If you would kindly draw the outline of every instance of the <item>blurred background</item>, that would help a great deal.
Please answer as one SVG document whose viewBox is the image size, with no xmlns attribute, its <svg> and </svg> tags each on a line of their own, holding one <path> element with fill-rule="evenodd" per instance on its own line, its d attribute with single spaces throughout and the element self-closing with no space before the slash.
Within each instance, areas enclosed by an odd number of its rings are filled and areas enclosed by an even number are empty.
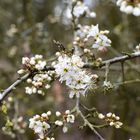
<svg viewBox="0 0 140 140">
<path fill-rule="evenodd" d="M 31 56 L 35 54 L 42 54 L 48 60 L 53 59 L 57 50 L 57 49 L 53 43 L 53 39 L 59 41 L 67 47 L 71 46 L 73 39 L 73 30 L 68 13 L 68 5 L 66 0 L 0 0 L 0 89 L 3 90 L 18 78 L 18 74 L 16 72 L 21 66 L 21 60 L 23 56 Z M 124 124 L 122 129 L 107 128 L 99 129 L 100 134 L 108 140 L 130 140 L 128 139 L 136 140 L 140 140 L 140 87 L 139 89 L 140 83 L 134 81 L 134 83 L 118 86 L 106 93 L 101 89 L 90 93 L 87 97 L 82 99 L 82 103 L 89 108 L 96 107 L 99 111 L 104 113 L 113 112 L 120 116 L 121 120 Z M 140 41 L 140 17 L 136 17 L 122 13 L 120 11 L 113 0 L 84 0 L 91 7 L 89 8 L 97 13 L 97 17 L 93 19 L 82 18 L 80 22 L 83 24 L 99 24 L 100 30 L 110 30 L 109 38 L 112 40 L 112 47 L 106 52 L 97 54 L 105 60 L 120 55 L 125 52 L 132 52 Z M 21 84 L 17 89 L 13 91 L 10 95 L 14 99 L 7 98 L 9 108 L 8 115 L 12 118 L 23 116 L 24 123 L 28 123 L 29 118 L 38 113 L 42 113 L 51 110 L 58 110 L 62 111 L 74 107 L 74 102 L 68 98 L 68 90 L 56 80 L 53 84 L 51 89 L 47 92 L 45 96 L 37 95 L 32 95 L 30 96 L 25 94 L 24 87 L 26 83 Z M 77 129 L 81 121 L 77 122 L 67 134 L 63 134 L 60 129 L 56 131 L 55 136 L 57 140 L 96 140 L 97 138 L 92 131 L 87 128 L 83 130 Z M 139 58 L 129 61 L 125 65 L 124 76 L 125 80 L 134 80 L 140 78 L 140 60 Z M 15 131 L 16 137 L 14 138 L 5 134 L 0 130 L 0 140 L 33 140 L 37 138 L 28 127 L 24 129 L 25 133 L 21 134 Z M 121 65 L 117 64 L 110 67 L 109 79 L 112 83 L 121 82 L 122 78 Z M 100 76 L 101 85 L 104 78 L 105 72 L 104 68 L 100 70 L 94 70 L 92 71 Z M 0 112 L 0 127 L 5 125 L 5 116 Z M 93 119 L 94 124 L 98 122 Z"/>
</svg>

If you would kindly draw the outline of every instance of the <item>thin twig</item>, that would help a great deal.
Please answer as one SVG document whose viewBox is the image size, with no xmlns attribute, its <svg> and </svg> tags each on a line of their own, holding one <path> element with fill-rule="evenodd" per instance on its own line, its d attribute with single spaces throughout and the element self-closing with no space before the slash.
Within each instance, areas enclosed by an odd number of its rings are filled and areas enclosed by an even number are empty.
<svg viewBox="0 0 140 140">
<path fill-rule="evenodd" d="M 124 82 L 125 81 L 125 77 L 124 66 L 124 62 L 121 62 L 122 74 L 122 81 Z"/>
<path fill-rule="evenodd" d="M 89 127 L 99 138 L 101 140 L 105 140 L 96 130 L 92 124 L 88 121 L 79 108 L 79 98 L 77 98 L 76 106 L 76 110 L 78 115 L 81 116 L 82 120 L 83 118 L 84 124 L 84 125 Z"/>
<path fill-rule="evenodd" d="M 140 79 L 133 79 L 135 80 L 130 80 L 126 81 L 113 84 L 115 86 L 126 85 L 126 84 L 139 83 L 140 81 Z"/>
<path fill-rule="evenodd" d="M 74 9 L 75 5 L 76 7 L 77 2 L 73 2 L 72 4 L 72 8 L 71 12 L 72 16 L 72 22 L 74 31 L 78 29 L 77 28 L 76 21 L 75 22 L 76 19 L 74 15 L 74 11 L 73 13 Z"/>
<path fill-rule="evenodd" d="M 128 60 L 134 59 L 135 58 L 140 57 L 140 52 L 136 52 L 138 53 L 132 53 L 128 55 L 125 55 L 117 57 L 107 60 L 103 61 L 99 66 L 93 65 L 95 64 L 89 63 L 84 65 L 84 68 L 100 68 L 106 65 L 106 63 L 109 63 L 111 65 L 115 63 L 122 62 Z"/>
<path fill-rule="evenodd" d="M 98 110 L 94 107 L 90 108 L 89 108 L 84 105 L 80 103 L 80 106 L 84 108 L 86 110 L 90 112 L 93 112 L 94 110 L 94 112 Z"/>
<path fill-rule="evenodd" d="M 106 63 L 106 67 L 105 74 L 105 80 L 107 83 L 108 79 L 109 69 L 110 63 Z"/>
</svg>

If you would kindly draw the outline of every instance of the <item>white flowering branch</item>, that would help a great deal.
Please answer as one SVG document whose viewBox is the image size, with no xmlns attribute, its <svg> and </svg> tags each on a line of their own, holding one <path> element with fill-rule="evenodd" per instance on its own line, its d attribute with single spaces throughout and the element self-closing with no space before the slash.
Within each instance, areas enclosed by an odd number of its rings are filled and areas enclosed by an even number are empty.
<svg viewBox="0 0 140 140">
<path fill-rule="evenodd" d="M 18 86 L 18 85 L 26 80 L 31 76 L 37 73 L 38 72 L 34 72 L 32 73 L 28 73 L 23 76 L 19 78 L 17 79 L 19 80 L 17 80 L 10 86 L 1 93 L 0 94 L 0 103 L 4 100 L 7 95 Z M 54 70 L 54 68 L 52 67 L 48 67 L 50 66 L 47 67 L 43 70 L 47 71 L 50 70 Z"/>
<path fill-rule="evenodd" d="M 95 69 L 100 68 L 106 65 L 106 64 L 110 64 L 110 65 L 115 63 L 122 62 L 126 61 L 127 60 L 133 59 L 139 57 L 140 57 L 140 52 L 135 52 L 137 53 L 133 53 L 122 56 L 117 57 L 107 60 L 104 61 L 99 65 L 98 66 L 92 63 L 88 63 L 83 66 L 83 68 L 88 68 Z M 4 100 L 7 95 L 21 83 L 28 79 L 31 75 L 34 75 L 38 72 L 32 72 L 34 73 L 29 73 L 24 75 L 24 76 L 21 77 L 10 86 L 2 92 L 0 94 L 0 103 Z M 48 66 L 46 67 L 41 71 L 44 71 L 55 70 L 54 67 Z"/>
</svg>

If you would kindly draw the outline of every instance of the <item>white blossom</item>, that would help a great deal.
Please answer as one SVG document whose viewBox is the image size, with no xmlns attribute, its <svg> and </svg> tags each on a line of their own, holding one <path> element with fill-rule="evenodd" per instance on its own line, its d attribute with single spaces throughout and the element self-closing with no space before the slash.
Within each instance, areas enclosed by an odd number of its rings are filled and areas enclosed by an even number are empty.
<svg viewBox="0 0 140 140">
<path fill-rule="evenodd" d="M 100 119 L 104 119 L 106 117 L 101 113 L 99 113 L 98 116 Z"/>
<path fill-rule="evenodd" d="M 55 120 L 55 125 L 62 126 L 63 124 L 63 122 L 59 120 L 57 120 L 56 122 Z"/>
<path fill-rule="evenodd" d="M 86 6 L 84 2 L 78 1 L 75 6 L 73 12 L 74 16 L 78 18 L 85 14 L 86 14 L 87 17 L 95 18 L 96 17 L 96 13 L 95 12 L 91 12 L 88 7 L 89 6 Z"/>
<path fill-rule="evenodd" d="M 44 95 L 45 93 L 44 94 L 44 89 L 49 89 L 51 87 L 50 84 L 50 83 L 52 79 L 51 75 L 52 76 L 51 72 L 50 74 L 49 71 L 47 72 L 42 73 L 40 74 L 36 74 L 33 78 L 32 76 L 32 80 L 31 78 L 27 79 L 27 83 L 31 85 L 30 87 L 26 87 L 25 90 L 26 93 L 29 94 L 33 94 L 34 93 L 35 94 L 36 93 Z"/>
<path fill-rule="evenodd" d="M 140 16 L 140 5 L 139 7 L 135 7 L 133 10 L 133 15 L 138 16 Z"/>
<path fill-rule="evenodd" d="M 22 74 L 26 71 L 22 69 L 21 69 L 17 71 L 18 74 Z"/>
<path fill-rule="evenodd" d="M 71 110 L 67 110 L 63 113 L 58 112 L 60 111 L 56 111 L 56 113 L 55 113 L 58 118 L 55 121 L 53 120 L 54 123 L 52 123 L 51 118 L 51 113 L 52 115 L 51 111 L 45 112 L 47 113 L 43 113 L 40 115 L 36 115 L 29 119 L 29 128 L 31 128 L 34 132 L 34 133 L 38 134 L 39 138 L 38 140 L 41 140 L 45 138 L 45 139 L 47 138 L 51 140 L 51 138 L 46 135 L 49 130 L 50 130 L 52 126 L 51 124 L 55 124 L 58 127 L 62 127 L 62 130 L 65 134 L 68 130 L 68 128 L 69 124 L 70 124 L 74 123 L 75 119 L 75 116 L 69 111 Z"/>
<path fill-rule="evenodd" d="M 70 57 L 65 54 L 62 54 L 62 55 L 58 57 L 58 61 L 56 65 L 54 65 L 55 70 L 56 74 L 61 78 L 59 79 L 61 82 L 65 82 L 66 84 L 71 90 L 70 92 L 70 97 L 73 97 L 75 95 L 76 95 L 77 98 L 80 94 L 82 94 L 84 95 L 87 89 L 89 89 L 92 83 L 92 77 L 94 77 L 86 72 L 87 71 L 82 70 L 84 63 L 80 57 L 75 55 L 73 55 Z"/>
<path fill-rule="evenodd" d="M 48 71 L 46 73 L 45 71 L 39 74 L 35 74 L 32 78 L 27 79 L 27 83 L 31 85 L 29 88 L 29 86 L 25 88 L 25 92 L 30 95 L 34 93 L 36 93 L 44 95 L 44 91 L 43 88 L 48 89 L 51 87 L 50 84 L 50 83 L 52 79 L 53 74 Z M 44 69 L 46 65 L 46 61 L 44 60 L 42 55 L 38 55 L 38 54 L 33 57 L 29 58 L 27 57 L 23 57 L 22 59 L 23 69 L 18 70 L 18 74 L 22 74 L 28 72 L 28 73 L 31 72 L 38 70 L 39 71 Z"/>
<path fill-rule="evenodd" d="M 67 114 L 70 114 L 70 110 L 66 110 L 65 113 L 65 114 L 69 115 Z"/>
<path fill-rule="evenodd" d="M 69 130 L 68 129 L 65 125 L 63 128 L 63 132 L 65 133 Z"/>
<path fill-rule="evenodd" d="M 61 113 L 58 111 L 56 111 L 56 115 L 57 117 L 61 116 Z"/>
<path fill-rule="evenodd" d="M 46 117 L 48 117 L 48 114 L 47 113 L 44 113 L 40 115 L 45 118 Z"/>
<path fill-rule="evenodd" d="M 110 112 L 106 114 L 107 117 L 111 117 L 112 115 L 112 113 Z"/>
<path fill-rule="evenodd" d="M 81 26 L 83 25 L 78 25 L 78 29 L 79 28 L 76 32 L 76 36 L 73 43 L 74 45 L 82 47 L 87 46 L 92 46 L 92 48 L 95 48 L 100 49 L 102 47 L 107 47 L 111 46 L 111 41 L 106 35 L 110 32 L 107 30 L 103 31 L 101 30 L 100 32 L 99 27 L 98 25 L 93 26 L 95 25 L 87 26 L 89 25 Z"/>
<path fill-rule="evenodd" d="M 113 88 L 113 86 L 111 82 L 110 81 L 106 81 L 106 79 L 103 83 L 103 86 L 105 89 L 106 90 Z"/>
<path fill-rule="evenodd" d="M 33 93 L 32 88 L 26 87 L 25 88 L 25 92 L 30 95 L 31 94 Z"/>
<path fill-rule="evenodd" d="M 67 120 L 66 118 L 67 122 L 68 123 L 74 123 L 75 120 L 75 116 L 71 114 L 67 115 Z"/>
<path fill-rule="evenodd" d="M 26 57 L 23 57 L 22 60 L 22 64 L 24 65 L 24 69 L 30 70 L 31 69 L 35 69 L 40 70 L 44 69 L 45 65 L 46 67 L 46 62 L 47 61 L 43 60 L 43 56 L 41 55 L 35 55 L 35 56 L 30 58 Z"/>
<path fill-rule="evenodd" d="M 72 114 L 71 114 L 70 110 L 66 110 L 65 112 L 66 116 L 66 122 L 69 123 L 74 123 L 75 119 L 75 116 Z"/>
<path fill-rule="evenodd" d="M 68 130 L 68 125 L 74 123 L 75 121 L 75 116 L 69 111 L 71 110 L 67 110 L 63 113 L 58 112 L 60 111 L 56 111 L 56 116 L 59 118 L 55 121 L 55 125 L 57 126 L 61 126 L 60 127 L 62 126 L 62 130 L 65 134 Z"/>
<path fill-rule="evenodd" d="M 140 2 L 136 0 L 133 1 L 129 0 L 118 0 L 117 3 L 118 6 L 120 6 L 120 10 L 123 12 L 127 13 L 128 14 L 133 14 L 135 16 L 140 16 Z"/>
<path fill-rule="evenodd" d="M 48 117 L 49 116 L 51 115 L 51 111 L 49 111 L 46 113 Z"/>
<path fill-rule="evenodd" d="M 23 57 L 22 60 L 22 64 L 24 65 L 28 63 L 29 63 L 30 59 L 27 57 Z"/>
<path fill-rule="evenodd" d="M 29 128 L 33 129 L 36 134 L 38 134 L 38 135 L 40 139 L 44 139 L 45 138 L 46 130 L 47 132 L 49 128 L 50 129 L 51 126 L 50 125 L 48 122 L 48 118 L 50 114 L 51 113 L 46 112 L 48 113 L 44 113 L 40 116 L 41 115 L 36 115 L 28 121 L 31 122 L 29 124 Z"/>
<path fill-rule="evenodd" d="M 139 53 L 140 51 L 140 44 L 138 45 L 137 45 L 134 51 L 136 52 L 134 53 Z"/>
<path fill-rule="evenodd" d="M 105 115 L 104 115 L 101 113 L 98 114 L 98 118 L 104 120 L 111 126 L 113 126 L 118 129 L 118 128 L 122 128 L 120 127 L 124 124 L 118 120 L 120 120 L 120 117 L 115 115 L 115 114 L 110 112 L 108 113 Z"/>
</svg>

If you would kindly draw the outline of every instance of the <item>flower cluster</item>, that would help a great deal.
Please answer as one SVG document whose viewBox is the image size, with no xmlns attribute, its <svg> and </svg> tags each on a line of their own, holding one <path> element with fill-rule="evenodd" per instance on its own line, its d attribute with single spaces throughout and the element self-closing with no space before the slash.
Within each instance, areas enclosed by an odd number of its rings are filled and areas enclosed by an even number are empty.
<svg viewBox="0 0 140 140">
<path fill-rule="evenodd" d="M 106 79 L 103 83 L 103 87 L 105 91 L 109 90 L 113 88 L 113 84 L 109 81 L 106 81 Z"/>
<path fill-rule="evenodd" d="M 61 12 L 58 11 L 60 11 L 59 7 L 56 7 L 55 11 L 54 9 L 55 18 L 56 16 L 55 20 L 51 20 L 51 22 L 55 22 L 59 20 L 64 24 L 67 25 L 71 24 L 71 20 L 73 23 L 73 21 L 77 24 L 79 20 L 79 18 L 83 17 L 94 18 L 96 17 L 96 13 L 90 10 L 89 5 L 88 7 L 88 3 L 87 5 L 86 2 L 79 0 L 65 0 L 66 4 L 67 2 L 67 7 L 63 12 L 63 17 L 61 17 Z"/>
<path fill-rule="evenodd" d="M 55 63 L 57 64 L 53 64 L 56 74 L 61 78 L 59 79 L 61 82 L 65 81 L 67 86 L 71 89 L 70 96 L 68 97 L 73 98 L 76 94 L 76 97 L 79 97 L 81 93 L 82 94 L 84 95 L 87 89 L 89 89 L 92 83 L 92 79 L 94 76 L 89 74 L 84 70 L 80 69 L 83 67 L 84 63 L 80 57 L 76 55 L 69 56 L 65 54 L 60 54 L 60 56 L 58 58 L 58 62 Z"/>
<path fill-rule="evenodd" d="M 99 30 L 99 26 L 98 25 L 94 26 L 95 25 L 87 26 L 89 25 L 81 26 L 83 25 L 78 25 L 78 30 L 77 30 L 75 38 L 73 44 L 76 46 L 83 47 L 88 46 L 92 46 L 92 48 L 96 48 L 100 50 L 101 49 L 105 47 L 111 46 L 111 40 L 106 36 L 109 32 L 108 30 L 102 31 Z"/>
<path fill-rule="evenodd" d="M 31 84 L 31 86 L 29 87 L 25 87 L 25 92 L 28 94 L 32 94 L 36 93 L 44 95 L 45 93 L 45 88 L 46 90 L 50 88 L 51 86 L 50 84 L 54 75 L 54 71 L 49 71 L 47 72 L 43 72 L 39 74 L 37 74 L 31 78 L 29 78 L 27 79 L 27 83 Z"/>
<path fill-rule="evenodd" d="M 59 117 L 59 118 L 60 119 L 55 121 L 55 125 L 59 126 L 63 126 L 63 131 L 65 134 L 68 130 L 68 124 L 70 123 L 74 123 L 75 119 L 75 116 L 72 114 L 71 113 L 69 110 L 66 110 L 64 114 L 62 114 L 58 111 L 56 112 L 56 116 Z"/>
<path fill-rule="evenodd" d="M 36 93 L 44 95 L 44 91 L 45 89 L 49 89 L 50 87 L 50 83 L 52 80 L 54 73 L 54 71 L 40 71 L 44 69 L 46 65 L 46 61 L 44 60 L 42 55 L 35 55 L 35 56 L 30 58 L 26 57 L 23 57 L 22 59 L 23 69 L 21 69 L 17 72 L 20 74 L 22 74 L 28 72 L 34 72 L 38 71 L 37 72 L 34 76 L 31 76 L 31 77 L 27 79 L 27 83 L 32 85 L 29 87 L 25 87 L 25 91 L 27 94 L 31 94 Z"/>
<path fill-rule="evenodd" d="M 40 114 L 42 115 L 38 115 L 32 116 L 34 117 L 28 120 L 30 121 L 29 128 L 33 129 L 36 134 L 38 134 L 39 138 L 38 140 L 43 140 L 41 139 L 50 140 L 54 140 L 54 138 L 48 136 L 48 131 L 49 133 L 53 125 L 61 127 L 62 125 L 63 129 L 63 131 L 65 134 L 68 130 L 68 124 L 73 123 L 74 123 L 75 119 L 75 116 L 68 110 L 66 110 L 65 113 L 61 113 L 58 111 L 56 111 L 56 115 L 57 119 L 54 123 L 52 122 L 51 121 L 51 111 L 49 111 L 46 113 Z"/>
<path fill-rule="evenodd" d="M 104 115 L 101 113 L 99 113 L 98 116 L 98 118 L 106 121 L 110 126 L 114 126 L 115 128 L 119 128 L 124 124 L 118 120 L 120 120 L 120 117 L 115 115 L 114 113 L 108 113 L 105 115 Z"/>
<path fill-rule="evenodd" d="M 46 134 L 47 131 L 48 133 L 48 131 L 51 127 L 49 123 L 49 118 L 51 114 L 51 112 L 49 111 L 46 113 L 41 114 L 43 115 L 38 115 L 32 116 L 34 117 L 29 120 L 30 121 L 29 128 L 33 129 L 36 134 L 38 134 L 38 135 L 40 139 L 44 139 Z"/>
<path fill-rule="evenodd" d="M 84 15 L 87 17 L 95 18 L 96 17 L 96 13 L 95 12 L 91 12 L 88 6 L 86 6 L 84 2 L 78 1 L 77 0 L 73 10 L 73 13 L 76 18 L 78 18 Z"/>
<path fill-rule="evenodd" d="M 20 69 L 18 72 L 18 74 L 22 74 L 28 71 L 33 71 L 38 70 L 39 71 L 45 68 L 46 64 L 46 61 L 44 60 L 42 55 L 35 55 L 35 56 L 30 58 L 26 57 L 23 57 L 22 60 L 23 69 Z"/>
<path fill-rule="evenodd" d="M 140 1 L 138 0 L 118 0 L 117 3 L 118 6 L 120 6 L 120 10 L 123 12 L 127 13 L 128 14 L 133 14 L 135 16 L 140 16 Z"/>
</svg>

